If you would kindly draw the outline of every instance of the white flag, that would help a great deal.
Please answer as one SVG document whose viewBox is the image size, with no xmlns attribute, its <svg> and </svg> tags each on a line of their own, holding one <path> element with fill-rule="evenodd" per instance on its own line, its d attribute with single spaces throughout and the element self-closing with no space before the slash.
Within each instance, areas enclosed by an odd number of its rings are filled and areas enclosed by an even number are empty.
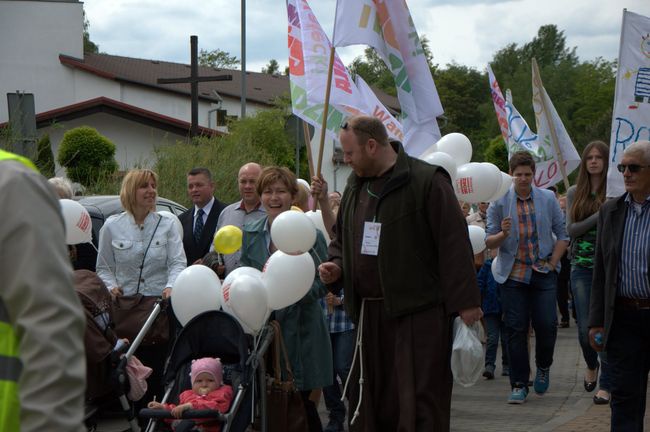
<svg viewBox="0 0 650 432">
<path fill-rule="evenodd" d="M 293 113 L 316 128 L 321 129 L 323 117 L 329 59 L 331 48 L 329 40 L 309 6 L 306 0 L 287 0 L 290 84 Z M 331 138 L 337 140 L 340 127 L 348 117 L 361 114 L 378 117 L 386 126 L 390 136 L 403 141 L 402 127 L 376 98 L 370 89 L 367 90 L 373 97 L 361 91 L 353 81 L 339 57 L 335 55 L 333 74 L 327 120 L 326 133 Z"/>
<path fill-rule="evenodd" d="M 404 134 L 402 130 L 402 126 L 383 105 L 369 86 L 358 74 L 355 80 L 367 108 L 368 115 L 371 115 L 380 119 L 386 128 L 389 137 L 399 140 L 400 142 L 404 142 Z"/>
<path fill-rule="evenodd" d="M 509 130 L 508 125 L 508 119 L 506 109 L 506 101 L 501 91 L 497 81 L 489 64 L 488 64 L 487 68 L 492 99 L 500 129 L 505 143 L 508 141 Z"/>
<path fill-rule="evenodd" d="M 435 118 L 444 112 L 420 41 L 405 0 L 338 0 L 337 5 L 333 41 L 335 46 L 344 46 L 358 44 L 365 44 L 373 47 L 386 64 L 393 74 L 402 111 L 402 120 L 405 136 L 404 148 L 410 155 L 418 156 L 441 136 Z"/>
<path fill-rule="evenodd" d="M 563 180 L 561 165 L 563 161 L 565 172 L 567 176 L 579 166 L 580 158 L 561 120 L 544 87 L 534 58 L 532 59 L 533 107 L 536 121 L 539 152 L 544 152 L 542 161 L 546 171 L 541 172 L 537 161 L 535 177 L 547 187 Z M 560 150 L 561 158 L 557 155 Z"/>
<path fill-rule="evenodd" d="M 639 140 L 650 140 L 650 18 L 628 11 L 624 11 L 621 38 L 611 132 L 609 168 L 607 178 L 607 197 L 619 196 L 625 192 L 622 175 L 616 169 L 616 165 L 620 162 L 623 152 L 627 146 Z"/>
</svg>

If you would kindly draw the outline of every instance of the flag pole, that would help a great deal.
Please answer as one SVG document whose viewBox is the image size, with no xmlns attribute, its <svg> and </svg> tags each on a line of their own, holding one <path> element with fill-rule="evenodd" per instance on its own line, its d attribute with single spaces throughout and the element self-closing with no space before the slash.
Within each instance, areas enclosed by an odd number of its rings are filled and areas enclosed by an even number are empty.
<svg viewBox="0 0 650 432">
<path fill-rule="evenodd" d="M 304 138 L 307 154 L 308 164 L 310 179 L 314 176 L 314 168 L 312 151 L 311 144 L 311 138 L 308 125 L 304 120 L 302 121 Z"/>
<path fill-rule="evenodd" d="M 568 190 L 570 186 L 564 162 L 564 159 L 559 147 L 559 142 L 555 126 L 548 113 L 549 113 L 544 96 L 541 92 L 545 92 L 537 64 L 536 59 L 532 57 L 533 78 L 538 80 L 537 86 L 540 92 L 540 97 L 542 109 L 546 114 L 546 118 L 548 123 L 554 148 L 557 156 L 565 188 L 565 190 Z"/>
<path fill-rule="evenodd" d="M 324 144 L 327 125 L 327 121 L 329 109 L 329 103 L 331 90 L 331 86 L 335 53 L 335 48 L 332 44 L 330 51 L 330 57 L 329 62 L 325 98 L 323 112 L 322 117 L 323 115 L 319 146 L 319 150 L 316 175 L 321 175 L 322 163 L 324 148 Z"/>
</svg>

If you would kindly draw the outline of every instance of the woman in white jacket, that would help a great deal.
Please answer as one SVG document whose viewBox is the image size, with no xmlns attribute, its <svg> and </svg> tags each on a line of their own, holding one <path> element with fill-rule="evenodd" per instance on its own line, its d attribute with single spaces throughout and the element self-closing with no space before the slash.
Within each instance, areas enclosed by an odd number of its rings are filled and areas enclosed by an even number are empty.
<svg viewBox="0 0 650 432">
<path fill-rule="evenodd" d="M 171 217 L 156 213 L 157 184 L 158 180 L 156 173 L 147 169 L 135 169 L 128 172 L 123 180 L 120 193 L 120 199 L 125 212 L 108 218 L 100 231 L 98 255 L 96 267 L 97 273 L 114 297 L 138 294 L 168 298 L 177 275 L 186 267 L 186 259 L 182 243 L 182 238 Z M 136 351 L 136 355 L 144 364 L 153 368 L 154 372 L 149 382 L 150 388 L 143 400 L 152 400 L 154 395 L 159 396 L 161 376 L 167 349 L 166 343 L 161 345 L 142 346 Z"/>
</svg>

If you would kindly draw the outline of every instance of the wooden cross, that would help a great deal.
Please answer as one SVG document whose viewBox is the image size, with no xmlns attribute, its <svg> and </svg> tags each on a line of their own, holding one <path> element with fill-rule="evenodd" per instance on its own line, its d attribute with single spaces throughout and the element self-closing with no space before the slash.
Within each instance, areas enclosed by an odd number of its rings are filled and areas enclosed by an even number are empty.
<svg viewBox="0 0 650 432">
<path fill-rule="evenodd" d="M 205 76 L 200 77 L 198 73 L 198 37 L 194 35 L 190 36 L 191 48 L 191 71 L 189 77 L 169 78 L 161 78 L 157 79 L 157 84 L 190 83 L 191 87 L 191 124 L 190 137 L 199 136 L 198 115 L 198 86 L 199 82 L 218 81 L 228 81 L 232 80 L 232 75 Z"/>
</svg>

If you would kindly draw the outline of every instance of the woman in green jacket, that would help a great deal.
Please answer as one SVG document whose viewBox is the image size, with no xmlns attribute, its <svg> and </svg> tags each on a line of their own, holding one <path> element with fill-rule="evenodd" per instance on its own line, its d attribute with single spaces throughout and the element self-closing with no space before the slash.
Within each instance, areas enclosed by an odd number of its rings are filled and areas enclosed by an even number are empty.
<svg viewBox="0 0 650 432">
<path fill-rule="evenodd" d="M 293 305 L 275 311 L 275 319 L 280 323 L 294 376 L 296 386 L 301 392 L 307 413 L 310 431 L 323 431 L 315 403 L 309 399 L 310 391 L 331 385 L 333 377 L 333 366 L 330 340 L 323 313 L 318 300 L 326 294 L 327 290 L 315 271 L 314 280 L 310 289 L 304 297 Z M 298 190 L 296 178 L 292 172 L 282 167 L 268 167 L 263 170 L 257 182 L 257 191 L 268 216 L 243 226 L 243 240 L 240 264 L 262 270 L 267 260 L 277 249 L 272 242 L 270 231 L 274 219 L 281 213 L 290 209 Z M 326 243 L 322 234 L 317 229 L 317 240 L 310 252 L 316 268 L 327 256 Z"/>
</svg>

